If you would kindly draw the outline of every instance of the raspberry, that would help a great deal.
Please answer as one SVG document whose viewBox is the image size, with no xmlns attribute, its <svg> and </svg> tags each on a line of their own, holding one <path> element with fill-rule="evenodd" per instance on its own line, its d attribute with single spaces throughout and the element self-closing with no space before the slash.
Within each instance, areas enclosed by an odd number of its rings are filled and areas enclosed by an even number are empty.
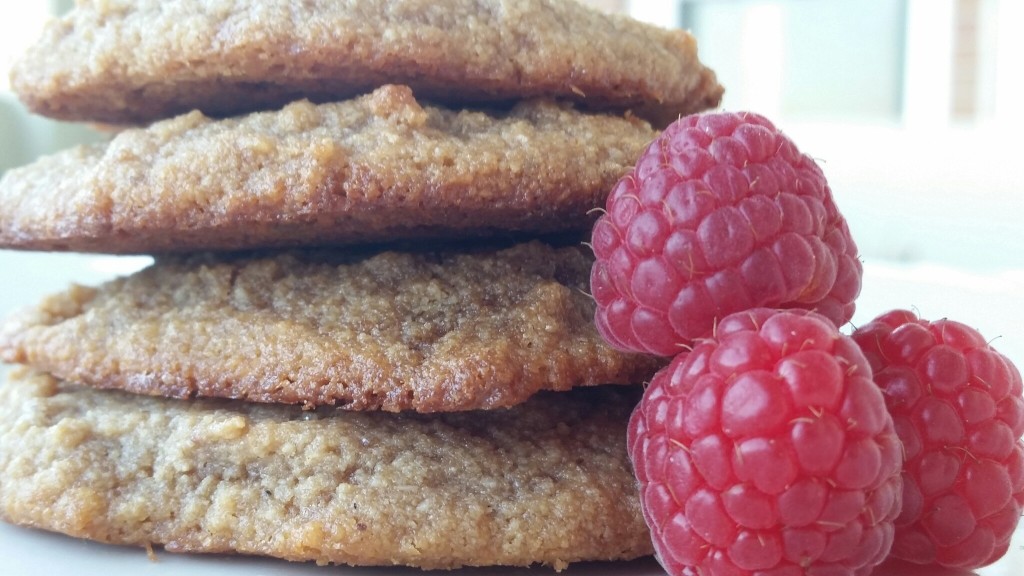
<svg viewBox="0 0 1024 576">
<path fill-rule="evenodd" d="M 823 314 L 839 326 L 851 319 L 863 274 L 855 244 L 820 168 L 764 117 L 751 113 L 711 113 L 680 118 L 648 146 L 631 173 L 620 180 L 608 196 L 605 214 L 597 221 L 591 235 L 596 259 L 590 281 L 597 304 L 596 325 L 606 340 L 619 349 L 670 356 L 710 332 L 716 319 L 753 307 L 807 308 Z"/>
<path fill-rule="evenodd" d="M 1024 444 L 1019 440 L 1024 432 L 1024 402 L 1021 375 L 1009 360 L 994 350 L 976 330 L 950 320 L 928 322 L 905 310 L 888 311 L 852 334 L 871 365 L 905 450 L 903 509 L 897 520 L 892 556 L 910 562 L 971 570 L 995 561 L 1005 554 L 1024 505 Z"/>
<path fill-rule="evenodd" d="M 893 523 L 899 511 L 901 448 L 880 392 L 872 381 L 869 365 L 855 343 L 823 316 L 804 310 L 773 310 L 758 308 L 728 316 L 719 323 L 713 338 L 698 341 L 691 352 L 678 354 L 652 381 L 629 423 L 628 448 L 641 489 L 641 504 L 661 563 L 671 575 L 834 574 L 866 574 L 887 556 L 893 537 Z"/>
</svg>

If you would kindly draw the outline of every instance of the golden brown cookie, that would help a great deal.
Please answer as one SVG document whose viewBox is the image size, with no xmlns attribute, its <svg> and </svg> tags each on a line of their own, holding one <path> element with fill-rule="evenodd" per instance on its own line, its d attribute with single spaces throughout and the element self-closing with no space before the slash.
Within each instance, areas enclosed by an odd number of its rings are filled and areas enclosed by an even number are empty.
<svg viewBox="0 0 1024 576">
<path fill-rule="evenodd" d="M 604 203 L 605 196 L 656 134 L 647 123 L 633 118 L 584 114 L 567 107 L 539 101 L 523 103 L 506 112 L 453 111 L 419 104 L 407 87 L 387 86 L 356 100 L 330 104 L 294 103 L 279 111 L 215 121 L 196 113 L 121 133 L 110 143 L 72 149 L 7 172 L 0 182 L 0 247 L 25 249 L 141 253 L 387 241 L 404 238 L 481 236 L 505 233 L 537 234 L 565 230 L 588 230 L 592 222 L 587 212 Z"/>
<path fill-rule="evenodd" d="M 386 252 L 362 258 L 313 252 L 235 258 L 209 255 L 166 259 L 141 272 L 94 289 L 75 287 L 9 319 L 0 330 L 0 359 L 25 364 L 67 380 L 147 394 L 180 397 L 206 396 L 311 405 L 335 404 L 358 410 L 450 411 L 508 406 L 520 403 L 539 390 L 563 390 L 582 385 L 643 383 L 659 365 L 649 357 L 616 352 L 604 343 L 593 326 L 593 300 L 585 293 L 592 259 L 577 247 L 557 248 L 534 242 L 500 250 L 401 253 Z"/>
<path fill-rule="evenodd" d="M 217 117 L 276 107 L 303 97 L 320 102 L 344 99 L 387 83 L 408 84 L 421 96 L 449 103 L 504 102 L 536 97 L 554 97 L 576 101 L 591 109 L 630 110 L 663 125 L 680 115 L 716 106 L 723 92 L 714 75 L 698 59 L 695 39 L 684 31 L 662 29 L 619 16 L 607 15 L 569 0 L 361 0 L 296 2 L 292 0 L 79 0 L 76 9 L 48 25 L 41 38 L 13 68 L 10 84 L 32 110 L 55 118 L 116 123 L 142 123 L 198 109 Z"/>
<path fill-rule="evenodd" d="M 297 407 L 218 401 L 178 401 L 75 386 L 19 369 L 0 385 L 0 514 L 6 521 L 104 542 L 142 546 L 158 543 L 175 552 L 237 552 L 324 563 L 452 568 L 465 565 L 510 565 L 549 564 L 559 568 L 575 561 L 629 559 L 652 553 L 625 447 L 626 423 L 637 396 L 633 388 L 599 388 L 544 395 L 513 409 L 433 415 L 346 412 L 330 409 L 306 412 Z"/>
</svg>

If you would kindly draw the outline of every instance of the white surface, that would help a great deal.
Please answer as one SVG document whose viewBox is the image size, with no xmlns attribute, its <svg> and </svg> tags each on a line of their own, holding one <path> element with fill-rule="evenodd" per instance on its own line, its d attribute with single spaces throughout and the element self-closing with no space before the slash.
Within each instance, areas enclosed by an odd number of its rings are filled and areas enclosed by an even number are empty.
<svg viewBox="0 0 1024 576">
<path fill-rule="evenodd" d="M 54 575 L 149 576 L 177 575 L 192 576 L 354 576 L 424 576 L 428 574 L 455 576 L 554 576 L 556 572 L 546 568 L 465 569 L 454 571 L 425 572 L 417 569 L 399 568 L 374 568 L 326 567 L 251 557 L 182 555 L 156 551 L 155 560 L 151 560 L 144 549 L 102 545 L 26 529 L 0 524 L 0 573 L 4 576 Z M 575 565 L 557 575 L 562 576 L 658 576 L 664 574 L 651 558 L 627 563 L 599 563 Z"/>
<path fill-rule="evenodd" d="M 461 569 L 456 571 L 424 572 L 416 569 L 327 567 L 248 557 L 178 555 L 157 550 L 152 560 L 143 549 L 103 545 L 17 527 L 0 524 L 0 573 L 4 576 L 56 575 L 147 576 L 325 576 L 425 576 L 429 574 L 451 576 L 607 576 L 663 576 L 664 572 L 651 558 L 625 563 L 593 563 L 574 565 L 559 574 L 546 568 Z M 973 572 L 979 576 L 1021 576 L 1024 572 L 1024 525 L 1016 531 L 1009 553 L 998 562 Z M 886 565 L 876 569 L 872 576 L 963 576 L 969 573 L 928 567 Z"/>
</svg>

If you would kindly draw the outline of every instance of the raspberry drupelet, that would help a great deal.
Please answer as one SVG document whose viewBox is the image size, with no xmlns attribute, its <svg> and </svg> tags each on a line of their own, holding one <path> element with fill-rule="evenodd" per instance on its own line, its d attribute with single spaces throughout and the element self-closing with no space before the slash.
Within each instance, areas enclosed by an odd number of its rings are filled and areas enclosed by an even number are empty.
<svg viewBox="0 0 1024 576">
<path fill-rule="evenodd" d="M 1005 554 L 1024 505 L 1024 405 L 1021 375 L 1012 362 L 994 350 L 976 330 L 952 320 L 929 322 L 906 310 L 894 310 L 857 329 L 853 336 L 874 369 L 876 383 L 881 389 L 905 450 L 903 509 L 897 520 L 893 557 L 916 563 L 970 569 L 993 563 Z"/>
<path fill-rule="evenodd" d="M 692 352 L 680 354 L 652 380 L 629 423 L 628 448 L 640 486 L 642 507 L 660 562 L 672 576 L 799 575 L 809 573 L 865 576 L 888 555 L 901 499 L 901 446 L 865 357 L 851 337 L 842 335 L 830 320 L 810 311 L 756 309 L 729 315 L 719 323 L 713 336 L 696 342 Z"/>
<path fill-rule="evenodd" d="M 606 212 L 595 225 L 591 239 L 596 258 L 590 282 L 597 305 L 596 326 L 608 342 L 620 349 L 671 356 L 711 331 L 715 321 L 729 314 L 754 307 L 812 308 L 840 326 L 851 319 L 861 284 L 862 268 L 846 222 L 839 212 L 821 169 L 769 121 L 758 114 L 717 112 L 683 117 L 668 127 L 643 153 L 632 172 L 619 181 L 606 200 Z"/>
</svg>

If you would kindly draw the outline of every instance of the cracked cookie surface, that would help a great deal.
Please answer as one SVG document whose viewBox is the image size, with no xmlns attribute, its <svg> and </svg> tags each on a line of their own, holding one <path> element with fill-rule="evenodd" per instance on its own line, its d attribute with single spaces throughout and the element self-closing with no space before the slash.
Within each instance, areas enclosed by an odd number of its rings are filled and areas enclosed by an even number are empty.
<svg viewBox="0 0 1024 576">
<path fill-rule="evenodd" d="M 388 83 L 409 84 L 422 96 L 452 104 L 506 102 L 537 97 L 568 99 L 594 110 L 632 110 L 662 126 L 681 115 L 717 106 L 723 92 L 713 73 L 699 61 L 695 39 L 685 31 L 664 29 L 619 16 L 608 15 L 567 0 L 323 0 L 296 2 L 289 0 L 82 0 L 72 11 L 46 26 L 41 38 L 13 68 L 10 84 L 32 111 L 58 118 L 113 123 L 143 123 L 198 109 L 217 117 L 279 106 L 302 97 L 323 102 L 343 99 Z"/>
<path fill-rule="evenodd" d="M 641 384 L 656 371 L 659 359 L 614 351 L 601 340 L 592 321 L 594 304 L 585 292 L 592 259 L 581 247 L 558 248 L 535 241 L 502 249 L 460 248 L 451 251 L 387 252 L 358 255 L 333 250 L 237 256 L 211 254 L 163 258 L 150 268 L 95 288 L 74 287 L 8 319 L 0 329 L 0 359 L 25 364 L 69 380 L 145 394 L 184 398 L 206 396 L 265 402 L 338 405 L 357 410 L 439 412 L 508 406 L 520 403 L 539 390 L 565 390 L 580 385 Z"/>
<path fill-rule="evenodd" d="M 650 539 L 640 511 L 625 445 L 626 422 L 638 391 L 614 386 L 548 394 L 509 410 L 434 415 L 367 413 L 209 400 L 182 401 L 139 396 L 72 385 L 17 368 L 0 387 L 0 516 L 10 522 L 104 542 L 143 546 L 160 543 L 169 551 L 258 554 L 298 561 L 449 568 L 467 565 L 524 565 L 540 563 L 560 568 L 574 561 L 628 559 L 652 553 Z"/>
<path fill-rule="evenodd" d="M 216 121 L 196 112 L 140 129 L 125 130 L 110 142 L 69 149 L 5 173 L 0 183 L 0 248 L 116 253 L 148 253 L 363 243 L 407 239 L 477 237 L 510 234 L 531 235 L 588 229 L 595 217 L 587 212 L 600 205 L 618 178 L 625 174 L 655 133 L 645 121 L 619 116 L 581 113 L 569 107 L 542 101 L 522 102 L 506 112 L 455 111 L 418 102 L 407 86 L 386 86 L 352 101 L 319 105 L 298 101 L 278 111 Z"/>
</svg>

